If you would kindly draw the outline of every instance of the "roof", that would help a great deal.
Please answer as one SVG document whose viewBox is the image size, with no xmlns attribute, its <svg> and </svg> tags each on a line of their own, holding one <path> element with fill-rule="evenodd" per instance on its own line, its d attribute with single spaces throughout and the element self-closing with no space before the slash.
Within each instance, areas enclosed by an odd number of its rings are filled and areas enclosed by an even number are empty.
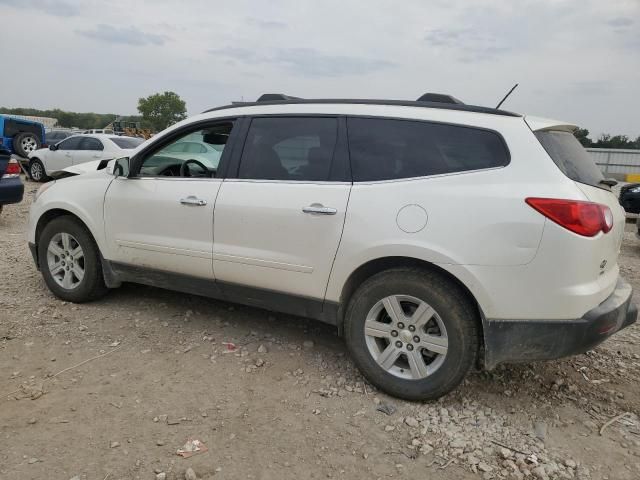
<svg viewBox="0 0 640 480">
<path fill-rule="evenodd" d="M 235 108 L 272 105 L 289 105 L 312 104 L 352 104 L 375 105 L 407 106 L 414 107 L 440 109 L 462 111 L 504 116 L 519 117 L 522 115 L 512 112 L 486 107 L 456 103 L 428 101 L 388 100 L 372 99 L 300 99 L 292 97 L 287 97 L 283 100 L 265 100 L 254 102 L 234 102 L 234 104 L 217 107 L 207 110 L 203 113 Z"/>
</svg>

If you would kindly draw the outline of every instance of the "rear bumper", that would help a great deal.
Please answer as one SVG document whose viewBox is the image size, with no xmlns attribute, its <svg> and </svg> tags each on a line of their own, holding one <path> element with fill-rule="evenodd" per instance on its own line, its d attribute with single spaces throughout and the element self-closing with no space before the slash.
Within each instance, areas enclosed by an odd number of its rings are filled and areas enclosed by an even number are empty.
<svg viewBox="0 0 640 480">
<path fill-rule="evenodd" d="M 18 203 L 22 201 L 24 193 L 24 186 L 19 176 L 14 178 L 5 178 L 0 181 L 0 205 Z"/>
<path fill-rule="evenodd" d="M 615 291 L 601 304 L 588 312 L 581 318 L 573 320 L 496 320 L 485 319 L 484 324 L 485 348 L 485 367 L 489 370 L 502 363 L 525 362 L 554 359 L 586 352 L 593 348 L 618 331 L 634 323 L 638 314 L 638 308 L 631 302 L 632 286 L 619 277 Z"/>
</svg>

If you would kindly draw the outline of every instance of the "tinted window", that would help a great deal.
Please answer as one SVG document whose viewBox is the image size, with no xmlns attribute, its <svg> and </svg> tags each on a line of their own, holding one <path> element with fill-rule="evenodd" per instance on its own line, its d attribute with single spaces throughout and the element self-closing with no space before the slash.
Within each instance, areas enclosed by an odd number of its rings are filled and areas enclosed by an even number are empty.
<svg viewBox="0 0 640 480">
<path fill-rule="evenodd" d="M 58 145 L 58 149 L 61 150 L 78 150 L 81 142 L 84 138 L 80 136 L 74 136 L 76 137 L 71 137 L 63 141 Z"/>
<path fill-rule="evenodd" d="M 259 118 L 252 121 L 245 144 L 240 165 L 239 178 L 277 180 L 318 181 L 328 180 L 337 138 L 337 120 L 333 118 Z"/>
<path fill-rule="evenodd" d="M 586 151 L 572 133 L 557 131 L 539 131 L 534 133 L 549 155 L 564 174 L 574 181 L 598 187 L 607 188 L 598 183 L 604 178 L 601 171 L 590 157 Z"/>
<path fill-rule="evenodd" d="M 494 132 L 466 127 L 423 122 L 381 119 L 349 118 L 348 123 L 349 148 L 354 181 L 370 181 L 417 177 L 497 167 L 507 165 L 509 161 L 509 154 L 500 136 Z"/>
<path fill-rule="evenodd" d="M 81 150 L 87 150 L 100 151 L 104 149 L 103 144 L 96 138 L 89 137 L 87 138 L 83 138 L 78 149 Z"/>
<path fill-rule="evenodd" d="M 140 145 L 144 140 L 139 138 L 125 137 L 110 137 L 110 140 L 117 145 L 120 149 L 133 149 Z"/>
</svg>

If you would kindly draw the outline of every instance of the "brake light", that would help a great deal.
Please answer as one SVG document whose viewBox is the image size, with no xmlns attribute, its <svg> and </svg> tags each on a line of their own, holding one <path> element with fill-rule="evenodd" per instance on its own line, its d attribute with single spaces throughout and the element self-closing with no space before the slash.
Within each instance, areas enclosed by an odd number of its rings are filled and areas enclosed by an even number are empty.
<svg viewBox="0 0 640 480">
<path fill-rule="evenodd" d="M 8 163 L 4 173 L 3 177 L 17 177 L 20 175 L 21 171 L 20 166 L 16 160 L 12 159 Z"/>
<path fill-rule="evenodd" d="M 613 216 L 611 210 L 605 205 L 585 201 L 545 198 L 525 198 L 526 203 L 543 215 L 559 225 L 577 234 L 588 237 L 592 237 L 596 235 L 600 232 L 607 233 L 613 228 Z"/>
</svg>

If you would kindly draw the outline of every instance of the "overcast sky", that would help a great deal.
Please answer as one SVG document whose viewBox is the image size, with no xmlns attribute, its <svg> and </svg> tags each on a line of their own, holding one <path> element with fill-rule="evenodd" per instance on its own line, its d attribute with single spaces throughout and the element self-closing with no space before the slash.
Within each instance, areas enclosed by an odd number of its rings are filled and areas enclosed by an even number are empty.
<svg viewBox="0 0 640 480">
<path fill-rule="evenodd" d="M 449 93 L 466 102 L 493 107 L 516 81 L 521 85 L 503 107 L 514 111 L 567 120 L 588 128 L 594 137 L 603 132 L 640 136 L 640 0 L 537 0 L 533 1 L 409 0 L 321 0 L 218 1 L 214 0 L 158 0 L 146 2 L 127 0 L 0 0 L 2 73 L 0 83 L 0 106 L 46 108 L 126 114 L 136 113 L 137 98 L 170 89 L 185 99 L 190 114 L 235 100 L 253 100 L 263 92 L 281 92 L 304 97 L 330 97 L 415 99 L 426 91 Z"/>
</svg>

